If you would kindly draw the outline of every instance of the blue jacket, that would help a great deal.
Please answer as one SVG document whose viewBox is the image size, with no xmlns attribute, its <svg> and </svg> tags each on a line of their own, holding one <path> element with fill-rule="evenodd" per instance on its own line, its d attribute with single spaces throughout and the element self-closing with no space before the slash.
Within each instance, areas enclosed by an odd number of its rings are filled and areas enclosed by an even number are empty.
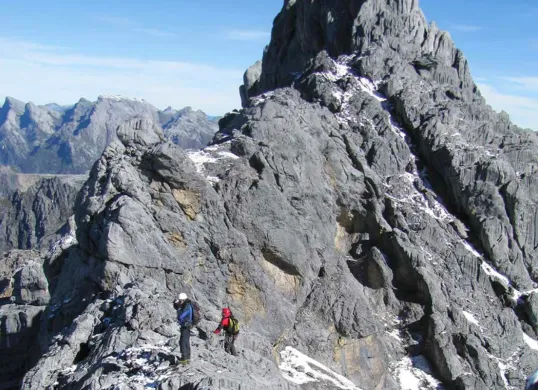
<svg viewBox="0 0 538 390">
<path fill-rule="evenodd" d="M 526 385 L 525 390 L 534 390 L 538 389 L 538 370 L 536 370 L 532 375 L 528 377 Z"/>
<path fill-rule="evenodd" d="M 177 312 L 177 318 L 180 325 L 181 326 L 185 326 L 188 324 L 192 324 L 193 320 L 193 310 L 192 305 L 190 301 L 186 301 L 183 305 Z"/>
</svg>

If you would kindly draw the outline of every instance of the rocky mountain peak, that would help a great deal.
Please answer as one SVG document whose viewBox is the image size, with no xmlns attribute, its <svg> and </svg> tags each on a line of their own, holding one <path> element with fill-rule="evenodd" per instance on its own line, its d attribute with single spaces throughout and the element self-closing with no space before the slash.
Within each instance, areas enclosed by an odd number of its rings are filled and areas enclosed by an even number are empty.
<svg viewBox="0 0 538 390">
<path fill-rule="evenodd" d="M 61 113 L 63 113 L 73 107 L 70 105 L 60 105 L 56 103 L 50 103 L 43 106 L 41 106 L 47 109 L 47 110 L 54 111 Z"/>
<path fill-rule="evenodd" d="M 0 123 L 5 122 L 9 122 L 13 123 L 16 119 L 17 116 L 21 115 L 24 111 L 25 104 L 15 99 L 10 97 L 6 97 L 3 105 L 0 109 Z"/>
<path fill-rule="evenodd" d="M 436 77 L 449 78 L 453 87 L 464 90 L 463 95 L 468 99 L 473 99 L 476 88 L 470 75 L 468 63 L 461 52 L 454 45 L 448 33 L 439 30 L 435 24 L 428 24 L 416 0 L 390 1 L 366 0 L 348 0 L 336 2 L 328 0 L 313 1 L 305 0 L 299 0 L 285 3 L 283 9 L 275 20 L 271 42 L 265 51 L 262 63 L 257 63 L 246 72 L 244 86 L 246 95 L 250 97 L 290 84 L 321 51 L 326 51 L 332 58 L 353 54 L 360 59 L 358 66 L 362 75 L 376 82 L 387 81 L 391 73 L 395 73 L 394 65 L 411 65 L 418 71 L 428 71 L 434 73 Z"/>
<path fill-rule="evenodd" d="M 4 104 L 2 108 L 3 110 L 12 109 L 19 113 L 23 112 L 25 104 L 25 103 L 18 100 L 12 97 L 9 97 L 9 96 L 5 98 Z"/>
</svg>

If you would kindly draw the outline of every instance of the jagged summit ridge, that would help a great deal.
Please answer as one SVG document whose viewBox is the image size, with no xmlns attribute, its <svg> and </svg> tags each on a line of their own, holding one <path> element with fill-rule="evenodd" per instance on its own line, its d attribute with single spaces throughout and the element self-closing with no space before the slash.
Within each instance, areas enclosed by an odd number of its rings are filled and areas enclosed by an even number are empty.
<svg viewBox="0 0 538 390">
<path fill-rule="evenodd" d="M 362 59 L 360 63 L 361 74 L 373 80 L 382 80 L 395 71 L 394 65 L 408 64 L 417 61 L 427 67 L 435 67 L 436 78 L 448 80 L 454 87 L 463 89 L 465 98 L 472 100 L 476 87 L 471 77 L 468 64 L 460 50 L 456 49 L 448 33 L 439 30 L 434 23 L 428 24 L 416 0 L 390 1 L 366 0 L 349 0 L 334 2 L 327 0 L 312 1 L 306 0 L 300 0 L 286 3 L 275 20 L 271 42 L 265 51 L 262 63 L 258 63 L 245 73 L 244 96 L 251 97 L 278 87 L 290 85 L 295 75 L 303 71 L 309 62 L 321 51 L 325 51 L 333 58 L 343 55 L 353 54 Z"/>
</svg>

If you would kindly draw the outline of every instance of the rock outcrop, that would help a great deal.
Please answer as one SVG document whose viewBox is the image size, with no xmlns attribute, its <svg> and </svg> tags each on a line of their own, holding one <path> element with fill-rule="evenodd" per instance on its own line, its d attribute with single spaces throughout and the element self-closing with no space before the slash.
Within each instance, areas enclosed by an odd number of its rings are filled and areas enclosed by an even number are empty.
<svg viewBox="0 0 538 390">
<path fill-rule="evenodd" d="M 24 103 L 8 97 L 0 111 L 0 165 L 11 166 L 13 170 L 25 173 L 78 174 L 86 173 L 102 153 L 106 146 L 116 139 L 116 128 L 125 121 L 138 117 L 147 117 L 163 127 L 167 138 L 185 148 L 201 148 L 206 146 L 218 129 L 217 122 L 200 111 L 195 111 L 189 108 L 178 110 L 168 109 L 160 111 L 143 100 L 125 98 L 114 96 L 102 96 L 95 102 L 82 99 L 71 107 L 63 107 L 56 105 L 37 106 L 31 103 Z"/>
<path fill-rule="evenodd" d="M 447 34 L 426 23 L 416 0 L 288 0 L 277 18 L 263 62 L 247 73 L 242 91 L 245 109 L 224 116 L 212 146 L 192 153 L 164 141 L 160 128 L 147 119 L 127 122 L 93 168 L 78 197 L 75 216 L 77 241 L 65 239 L 45 257 L 44 267 L 51 298 L 41 321 L 38 339 L 43 356 L 23 379 L 24 388 L 296 389 L 521 389 L 538 361 L 537 323 L 536 191 L 538 139 L 488 108 L 472 80 L 466 60 Z M 204 319 L 194 332 L 193 365 L 180 369 L 176 368 L 178 331 L 171 300 L 184 291 L 201 305 Z M 241 321 L 240 357 L 226 356 L 211 335 L 221 307 L 227 305 Z"/>
<path fill-rule="evenodd" d="M 212 140 L 214 135 L 218 130 L 218 123 L 219 117 L 213 118 L 207 116 L 204 112 L 187 107 L 180 110 L 174 110 L 169 107 L 166 110 L 159 112 L 159 121 L 163 129 L 166 139 L 180 146 L 185 149 L 200 149 L 208 145 Z"/>
<path fill-rule="evenodd" d="M 47 251 L 51 245 L 73 228 L 68 221 L 74 215 L 74 206 L 76 197 L 87 177 L 83 175 L 47 176 L 27 175 L 31 177 L 16 181 L 20 184 L 29 184 L 27 188 L 23 185 L 8 198 L 7 197 L 0 208 L 0 254 L 15 249 L 29 250 L 33 249 Z M 17 174 L 19 178 L 26 175 Z M 72 226 L 75 221 L 71 221 Z"/>
<path fill-rule="evenodd" d="M 40 355 L 40 350 L 36 342 L 43 313 L 49 300 L 48 282 L 44 274 L 42 260 L 38 252 L 26 251 L 14 251 L 0 258 L 0 388 L 16 388 L 23 374 L 34 365 Z"/>
</svg>

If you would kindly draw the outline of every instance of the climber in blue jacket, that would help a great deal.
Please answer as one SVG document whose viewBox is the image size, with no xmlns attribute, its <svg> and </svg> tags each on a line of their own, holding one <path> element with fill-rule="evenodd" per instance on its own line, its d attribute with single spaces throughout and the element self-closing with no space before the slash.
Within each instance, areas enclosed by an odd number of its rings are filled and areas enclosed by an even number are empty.
<svg viewBox="0 0 538 390">
<path fill-rule="evenodd" d="M 181 293 L 178 298 L 173 304 L 177 311 L 177 317 L 180 327 L 180 345 L 181 357 L 180 364 L 189 364 L 191 356 L 190 341 L 190 331 L 193 325 L 193 306 L 185 293 Z"/>
</svg>

